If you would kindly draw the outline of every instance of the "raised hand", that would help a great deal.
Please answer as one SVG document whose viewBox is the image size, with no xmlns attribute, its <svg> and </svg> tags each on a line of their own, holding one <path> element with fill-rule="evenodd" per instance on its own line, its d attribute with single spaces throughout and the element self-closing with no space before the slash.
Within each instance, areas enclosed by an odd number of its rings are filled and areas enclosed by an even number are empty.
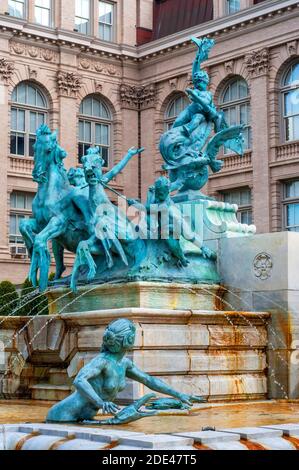
<svg viewBox="0 0 299 470">
<path fill-rule="evenodd" d="M 132 157 L 141 153 L 146 149 L 144 148 L 143 147 L 139 149 L 134 147 L 131 147 L 128 151 L 128 156 Z"/>
</svg>

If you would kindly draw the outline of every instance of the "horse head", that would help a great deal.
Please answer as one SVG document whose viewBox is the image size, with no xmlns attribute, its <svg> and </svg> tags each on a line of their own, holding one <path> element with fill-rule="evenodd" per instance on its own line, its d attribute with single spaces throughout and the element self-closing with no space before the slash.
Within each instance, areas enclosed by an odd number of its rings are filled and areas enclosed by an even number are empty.
<svg viewBox="0 0 299 470">
<path fill-rule="evenodd" d="M 57 132 L 52 132 L 47 125 L 43 124 L 38 128 L 36 135 L 36 142 L 34 146 L 34 159 L 33 180 L 38 183 L 44 183 L 48 181 L 48 175 L 50 168 L 53 163 L 59 168 L 63 167 L 63 161 L 67 154 L 58 144 L 57 137 Z"/>
<path fill-rule="evenodd" d="M 102 175 L 102 169 L 104 162 L 100 154 L 99 147 L 89 148 L 87 152 L 87 155 L 82 158 L 82 162 L 84 171 L 85 178 L 87 183 L 92 186 L 97 185 L 101 181 Z"/>
</svg>

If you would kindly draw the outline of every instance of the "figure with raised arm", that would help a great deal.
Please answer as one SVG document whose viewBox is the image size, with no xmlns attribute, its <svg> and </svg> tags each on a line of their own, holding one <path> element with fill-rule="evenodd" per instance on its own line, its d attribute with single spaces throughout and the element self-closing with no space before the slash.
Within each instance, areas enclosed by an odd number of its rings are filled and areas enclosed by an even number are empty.
<svg viewBox="0 0 299 470">
<path fill-rule="evenodd" d="M 175 204 L 171 198 L 171 184 L 168 178 L 164 177 L 160 177 L 156 181 L 154 185 L 149 188 L 147 196 L 147 201 L 145 207 L 137 201 L 133 200 L 128 201 L 129 205 L 133 206 L 142 211 L 146 210 L 148 219 L 147 226 L 149 227 L 151 239 L 163 240 L 167 246 L 170 253 L 176 259 L 179 267 L 188 267 L 189 261 L 184 253 L 181 242 L 182 238 L 189 241 L 199 248 L 203 257 L 215 260 L 217 255 L 207 247 L 203 245 L 203 241 L 192 229 L 189 223 L 185 220 L 179 207 Z"/>
<path fill-rule="evenodd" d="M 104 252 L 106 259 L 106 267 L 110 268 L 114 265 L 113 254 L 118 255 L 126 266 L 129 264 L 128 257 L 132 257 L 137 256 L 136 251 L 132 245 L 137 240 L 134 231 L 135 228 L 122 211 L 112 203 L 107 195 L 106 190 L 108 183 L 120 173 L 134 156 L 140 154 L 145 149 L 140 149 L 130 148 L 123 160 L 116 165 L 107 173 L 103 174 L 103 160 L 99 152 L 99 147 L 88 149 L 87 155 L 82 158 L 83 167 L 86 181 L 89 187 L 89 210 L 92 215 L 87 221 L 89 225 L 90 238 L 79 243 L 77 250 L 76 257 L 72 274 L 71 287 L 75 292 L 77 277 L 81 266 L 88 265 L 88 280 L 91 281 L 95 277 L 97 269 L 96 263 L 93 257 L 100 255 Z"/>
<path fill-rule="evenodd" d="M 186 125 L 190 134 L 203 123 L 213 123 L 215 128 L 215 132 L 218 132 L 221 128 L 223 117 L 223 112 L 218 112 L 214 104 L 212 94 L 208 91 L 209 81 L 209 76 L 207 72 L 201 69 L 202 62 L 208 59 L 209 52 L 215 44 L 213 40 L 206 38 L 199 40 L 195 38 L 192 38 L 193 42 L 197 45 L 198 51 L 193 65 L 192 78 L 194 89 L 187 89 L 186 91 L 192 102 L 178 117 L 175 122 L 173 127 L 178 127 Z"/>
</svg>

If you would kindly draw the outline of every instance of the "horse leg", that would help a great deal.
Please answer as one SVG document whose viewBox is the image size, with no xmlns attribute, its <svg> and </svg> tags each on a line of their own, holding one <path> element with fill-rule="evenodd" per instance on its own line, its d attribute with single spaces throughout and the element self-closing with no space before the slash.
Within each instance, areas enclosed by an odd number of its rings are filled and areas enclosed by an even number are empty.
<svg viewBox="0 0 299 470">
<path fill-rule="evenodd" d="M 52 240 L 52 247 L 55 260 L 56 267 L 55 280 L 59 280 L 62 276 L 63 272 L 67 269 L 66 268 L 64 264 L 64 248 L 56 239 Z"/>
<path fill-rule="evenodd" d="M 97 240 L 93 235 L 89 240 L 80 242 L 77 249 L 75 261 L 71 279 L 71 283 L 70 287 L 75 293 L 77 289 L 77 276 L 80 266 L 87 265 L 89 269 L 88 280 L 90 281 L 95 278 L 97 266 L 91 254 L 96 255 L 102 254 L 102 249 Z"/>
<path fill-rule="evenodd" d="M 39 269 L 40 274 L 39 287 L 41 292 L 45 291 L 48 286 L 48 279 L 50 264 L 50 253 L 48 249 L 48 240 L 54 239 L 58 237 L 65 231 L 66 227 L 66 221 L 60 217 L 53 217 L 50 221 L 46 228 L 40 233 L 36 236 L 33 249 L 32 260 L 30 272 L 30 279 L 34 287 L 37 287 L 37 273 Z"/>
<path fill-rule="evenodd" d="M 35 219 L 22 219 L 20 223 L 19 229 L 25 243 L 25 245 L 29 254 L 30 258 L 32 258 L 32 254 L 35 237 L 36 237 L 38 229 L 37 228 L 37 223 Z"/>
</svg>

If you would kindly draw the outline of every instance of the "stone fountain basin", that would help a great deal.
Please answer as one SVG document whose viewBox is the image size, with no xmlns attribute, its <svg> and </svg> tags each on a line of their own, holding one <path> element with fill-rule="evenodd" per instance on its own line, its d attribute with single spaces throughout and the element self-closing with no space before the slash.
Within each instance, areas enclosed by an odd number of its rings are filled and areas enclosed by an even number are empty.
<svg viewBox="0 0 299 470">
<path fill-rule="evenodd" d="M 117 450 L 164 449 L 168 450 L 177 449 L 202 450 L 206 448 L 216 450 L 272 450 L 276 449 L 285 450 L 299 450 L 299 401 L 269 401 L 247 402 L 231 404 L 205 404 L 194 407 L 190 412 L 182 411 L 160 412 L 158 416 L 144 419 L 129 425 L 117 426 L 104 426 L 86 427 L 71 425 L 49 425 L 43 424 L 48 409 L 52 403 L 35 401 L 17 400 L 15 401 L 0 401 L 0 449 L 5 444 L 5 449 L 40 450 L 98 450 L 113 449 Z M 214 427 L 215 431 L 201 429 L 207 426 Z"/>
</svg>

